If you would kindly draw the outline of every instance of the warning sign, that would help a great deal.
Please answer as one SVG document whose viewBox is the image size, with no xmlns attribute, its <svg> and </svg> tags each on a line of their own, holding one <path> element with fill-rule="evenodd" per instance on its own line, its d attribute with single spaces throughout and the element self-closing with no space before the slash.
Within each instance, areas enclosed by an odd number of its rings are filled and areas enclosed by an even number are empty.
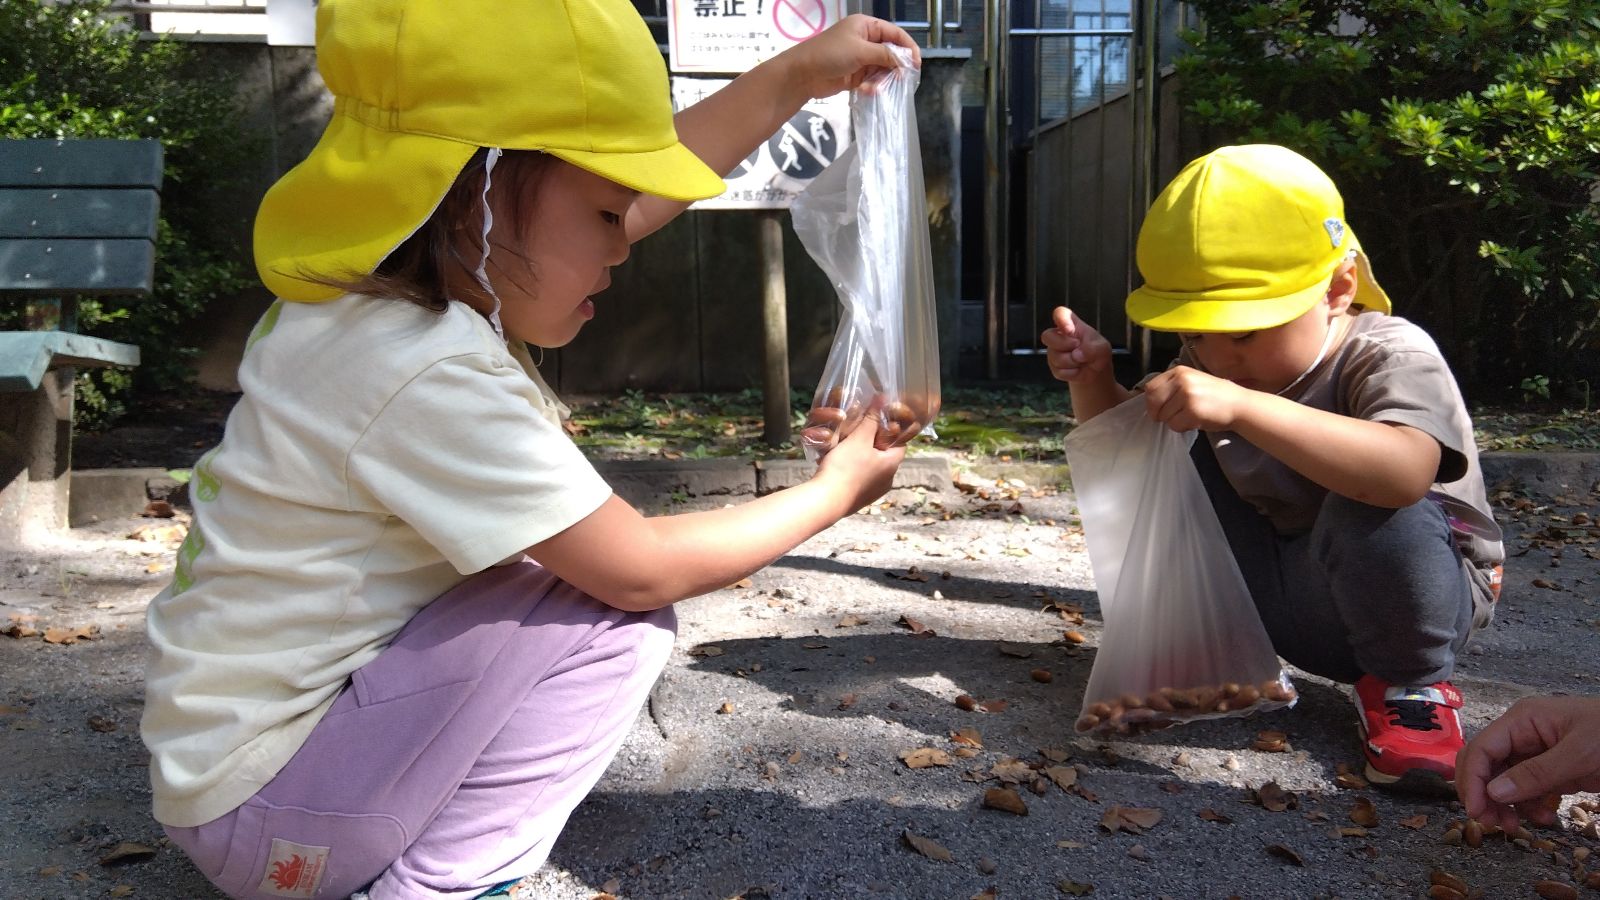
<svg viewBox="0 0 1600 900">
<path fill-rule="evenodd" d="M 845 0 L 671 0 L 668 16 L 669 57 L 672 72 L 740 73 L 796 44 L 817 34 L 843 17 Z"/>
<path fill-rule="evenodd" d="M 849 93 L 841 93 L 828 98 L 811 101 L 724 178 L 728 188 L 721 196 L 694 203 L 694 209 L 783 209 L 814 178 L 836 159 L 849 145 Z M 731 83 L 729 79 L 672 77 L 674 108 L 680 110 Z"/>
</svg>

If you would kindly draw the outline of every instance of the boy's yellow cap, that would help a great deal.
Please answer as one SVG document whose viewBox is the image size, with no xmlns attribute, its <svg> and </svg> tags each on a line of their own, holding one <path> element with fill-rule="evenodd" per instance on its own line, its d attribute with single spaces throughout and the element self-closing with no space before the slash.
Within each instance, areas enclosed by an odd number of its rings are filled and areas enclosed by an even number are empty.
<svg viewBox="0 0 1600 900">
<path fill-rule="evenodd" d="M 1126 312 L 1135 323 L 1152 330 L 1203 333 L 1256 331 L 1278 326 L 1303 314 L 1325 295 L 1335 269 L 1352 251 L 1356 253 L 1358 273 L 1357 305 L 1387 314 L 1392 308 L 1344 215 L 1343 201 L 1332 181 L 1313 162 L 1285 147 L 1261 144 L 1224 147 L 1190 162 L 1158 196 L 1139 231 L 1135 257 L 1145 285 L 1129 294 Z"/>
<path fill-rule="evenodd" d="M 677 139 L 664 60 L 648 29 L 628 0 L 324 0 L 317 9 L 317 65 L 336 100 L 332 120 L 308 158 L 285 174 L 265 195 L 254 226 L 256 264 L 265 286 L 287 301 L 321 301 L 339 296 L 339 290 L 297 278 L 301 272 L 346 279 L 368 273 L 427 220 L 477 148 L 540 150 L 633 189 L 677 200 L 703 199 L 723 192 L 723 180 Z"/>
</svg>

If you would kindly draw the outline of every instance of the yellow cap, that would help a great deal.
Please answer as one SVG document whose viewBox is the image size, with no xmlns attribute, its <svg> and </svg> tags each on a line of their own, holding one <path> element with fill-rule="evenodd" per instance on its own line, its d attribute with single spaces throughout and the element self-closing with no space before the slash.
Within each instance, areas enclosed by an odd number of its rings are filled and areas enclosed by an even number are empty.
<svg viewBox="0 0 1600 900">
<path fill-rule="evenodd" d="M 1145 283 L 1128 297 L 1125 308 L 1132 321 L 1151 330 L 1202 333 L 1248 332 L 1275 327 L 1302 315 L 1325 295 L 1336 267 L 1353 251 L 1359 275 L 1355 304 L 1387 314 L 1392 304 L 1376 280 L 1352 229 L 1345 223 L 1343 200 L 1330 178 L 1306 157 L 1275 144 L 1222 147 L 1189 163 L 1159 195 L 1140 228 L 1136 250 L 1137 264 Z"/>
<path fill-rule="evenodd" d="M 348 278 L 367 274 L 427 220 L 478 147 L 540 150 L 635 190 L 677 200 L 698 200 L 722 193 L 725 184 L 676 137 L 665 65 L 649 30 L 629 0 L 322 0 L 317 11 L 317 65 L 335 99 L 333 118 L 309 157 L 284 175 L 264 196 L 254 227 L 256 265 L 265 285 L 283 299 L 310 302 L 335 298 L 340 291 L 296 276 Z"/>
</svg>

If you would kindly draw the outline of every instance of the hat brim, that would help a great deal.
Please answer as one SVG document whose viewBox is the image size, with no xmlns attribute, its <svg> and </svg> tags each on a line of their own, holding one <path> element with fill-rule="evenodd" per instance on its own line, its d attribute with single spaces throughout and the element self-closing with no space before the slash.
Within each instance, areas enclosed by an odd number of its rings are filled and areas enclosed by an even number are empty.
<svg viewBox="0 0 1600 900">
<path fill-rule="evenodd" d="M 546 152 L 576 166 L 642 193 L 677 201 L 690 202 L 718 196 L 727 189 L 722 178 L 680 141 L 659 149 L 637 152 L 598 152 L 559 148 L 544 148 Z"/>
<path fill-rule="evenodd" d="M 264 284 L 277 296 L 289 301 L 314 302 L 332 299 L 344 293 L 340 289 L 308 279 L 352 280 L 371 273 L 381 261 L 428 219 L 477 149 L 473 144 L 440 138 L 371 128 L 352 118 L 337 113 L 308 157 L 283 176 L 264 196 L 253 230 L 257 270 Z"/>
</svg>

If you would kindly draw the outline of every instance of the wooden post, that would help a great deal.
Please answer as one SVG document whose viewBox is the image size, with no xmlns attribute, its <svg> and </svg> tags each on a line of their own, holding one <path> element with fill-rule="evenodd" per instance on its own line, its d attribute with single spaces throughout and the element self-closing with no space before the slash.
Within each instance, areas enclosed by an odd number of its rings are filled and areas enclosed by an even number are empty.
<svg viewBox="0 0 1600 900">
<path fill-rule="evenodd" d="M 789 366 L 782 224 L 779 210 L 761 210 L 759 236 L 763 281 L 762 299 L 764 352 L 764 439 L 768 446 L 776 448 L 791 439 L 791 413 L 789 397 Z"/>
</svg>

